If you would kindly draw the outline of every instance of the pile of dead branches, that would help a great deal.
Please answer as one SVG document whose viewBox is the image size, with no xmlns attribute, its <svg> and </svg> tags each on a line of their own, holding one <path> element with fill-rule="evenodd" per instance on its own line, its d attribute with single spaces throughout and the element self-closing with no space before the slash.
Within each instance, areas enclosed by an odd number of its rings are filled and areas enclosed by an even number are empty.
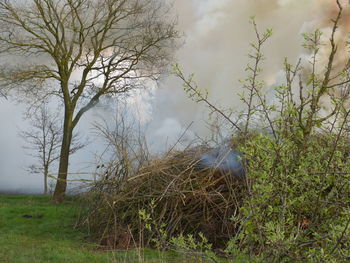
<svg viewBox="0 0 350 263">
<path fill-rule="evenodd" d="M 145 167 L 141 168 L 137 174 L 126 178 L 118 174 L 108 174 L 94 186 L 85 199 L 87 203 L 87 208 L 81 221 L 102 244 L 115 247 L 125 248 L 137 245 L 149 245 L 153 239 L 168 238 L 181 234 L 196 233 L 202 233 L 216 246 L 222 245 L 235 234 L 239 226 L 229 218 L 238 213 L 244 190 L 244 184 L 242 178 L 238 178 L 219 169 L 211 168 L 203 168 L 200 164 L 200 156 L 211 149 L 204 147 L 196 147 L 188 150 L 173 153 L 161 159 L 155 160 Z M 147 216 L 140 217 L 140 211 L 144 211 Z"/>
</svg>

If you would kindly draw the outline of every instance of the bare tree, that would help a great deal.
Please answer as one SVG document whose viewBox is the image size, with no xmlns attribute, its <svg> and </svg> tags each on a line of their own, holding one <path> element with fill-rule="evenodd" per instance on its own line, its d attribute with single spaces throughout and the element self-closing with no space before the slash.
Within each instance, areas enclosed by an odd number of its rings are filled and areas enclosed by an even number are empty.
<svg viewBox="0 0 350 263">
<path fill-rule="evenodd" d="M 0 80 L 3 86 L 10 88 L 20 87 L 25 92 L 27 97 L 31 94 L 40 99 L 50 96 L 56 96 L 60 98 L 64 106 L 64 114 L 63 135 L 60 154 L 58 178 L 53 198 L 55 202 L 62 202 L 65 195 L 70 150 L 73 130 L 85 112 L 96 105 L 101 97 L 110 94 L 124 94 L 132 89 L 144 87 L 147 80 L 152 79 L 157 79 L 169 62 L 178 34 L 175 28 L 175 23 L 169 16 L 169 10 L 164 1 L 150 0 L 36 0 L 24 1 L 2 0 L 0 4 L 0 52 L 3 63 L 0 72 Z M 17 56 L 18 61 L 25 57 L 25 62 L 12 66 L 7 61 L 9 56 Z"/>
<path fill-rule="evenodd" d="M 29 117 L 31 118 L 30 128 L 20 132 L 19 135 L 22 137 L 26 144 L 23 148 L 26 150 L 28 155 L 34 157 L 38 162 L 29 166 L 29 171 L 32 173 L 41 173 L 44 177 L 44 195 L 48 194 L 48 178 L 50 169 L 53 163 L 59 159 L 60 147 L 62 140 L 62 127 L 58 124 L 60 123 L 58 114 L 52 114 L 44 103 L 36 113 Z M 74 153 L 84 147 L 84 143 L 79 142 L 78 136 L 76 133 L 72 139 L 72 145 L 70 149 L 70 154 Z"/>
</svg>

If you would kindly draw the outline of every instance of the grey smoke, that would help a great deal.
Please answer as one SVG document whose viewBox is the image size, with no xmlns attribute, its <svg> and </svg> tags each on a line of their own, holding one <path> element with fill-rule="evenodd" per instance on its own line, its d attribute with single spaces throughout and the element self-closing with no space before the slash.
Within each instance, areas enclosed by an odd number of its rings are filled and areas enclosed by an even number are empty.
<svg viewBox="0 0 350 263">
<path fill-rule="evenodd" d="M 230 175 L 237 178 L 243 178 L 245 174 L 243 156 L 240 152 L 234 150 L 226 146 L 223 146 L 212 150 L 206 153 L 201 155 L 199 159 L 199 165 L 203 168 L 207 168 L 217 170 Z"/>
<path fill-rule="evenodd" d="M 269 86 L 277 81 L 277 76 L 285 57 L 289 57 L 291 62 L 295 62 L 302 52 L 301 41 L 301 33 L 308 19 L 314 19 L 311 14 L 314 1 L 285 1 L 269 0 L 249 1 L 237 0 L 233 1 L 223 0 L 208 1 L 195 0 L 191 1 L 176 1 L 175 6 L 179 13 L 180 26 L 186 34 L 185 44 L 178 53 L 178 60 L 185 73 L 194 73 L 199 87 L 209 91 L 210 99 L 215 103 L 228 107 L 240 108 L 242 104 L 237 94 L 240 90 L 241 86 L 238 79 L 245 79 L 245 67 L 248 62 L 249 42 L 254 41 L 254 32 L 248 21 L 250 16 L 255 15 L 258 25 L 261 30 L 272 26 L 274 34 L 264 50 L 266 58 L 262 77 Z M 176 78 L 170 78 L 163 84 L 161 89 L 156 91 L 154 113 L 154 123 L 160 123 L 165 119 L 173 119 L 184 126 L 192 120 L 206 120 L 208 113 L 204 105 L 194 103 L 189 100 L 181 88 L 181 84 Z M 192 128 L 201 136 L 209 135 L 204 122 L 196 121 Z"/>
</svg>

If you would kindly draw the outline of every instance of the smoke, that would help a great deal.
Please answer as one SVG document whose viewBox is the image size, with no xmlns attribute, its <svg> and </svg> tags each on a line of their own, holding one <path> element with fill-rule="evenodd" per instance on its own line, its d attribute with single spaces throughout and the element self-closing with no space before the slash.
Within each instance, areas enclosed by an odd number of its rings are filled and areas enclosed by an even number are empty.
<svg viewBox="0 0 350 263">
<path fill-rule="evenodd" d="M 27 160 L 27 157 L 23 151 L 22 144 L 18 136 L 18 129 L 23 123 L 23 119 L 22 114 L 25 110 L 23 106 L 16 105 L 5 100 L 1 99 L 0 104 L 1 113 L 0 116 L 0 122 L 2 123 L 0 131 L 0 192 L 38 192 L 42 187 L 42 177 L 36 175 L 26 174 L 25 168 L 25 164 Z"/>
<path fill-rule="evenodd" d="M 201 89 L 209 91 L 211 101 L 219 105 L 240 109 L 241 101 L 237 95 L 241 87 L 238 79 L 244 79 L 246 74 L 244 70 L 249 60 L 247 55 L 250 49 L 249 43 L 255 40 L 253 29 L 248 21 L 250 16 L 255 16 L 260 32 L 269 27 L 273 29 L 273 35 L 266 45 L 263 51 L 266 58 L 262 65 L 263 71 L 261 77 L 269 87 L 283 80 L 283 74 L 282 70 L 284 60 L 287 56 L 290 63 L 295 63 L 300 57 L 304 57 L 307 67 L 310 55 L 302 46 L 303 41 L 302 32 L 312 32 L 318 28 L 325 32 L 322 38 L 324 42 L 328 41 L 332 24 L 331 20 L 336 17 L 338 10 L 335 0 L 312 0 L 306 1 L 284 0 L 263 0 L 251 1 L 237 0 L 233 1 L 223 0 L 210 1 L 194 0 L 190 1 L 177 1 L 175 6 L 179 13 L 179 23 L 186 36 L 185 44 L 178 53 L 177 60 L 185 73 L 195 73 L 195 79 Z M 193 120 L 197 120 L 193 126 L 194 130 L 201 136 L 209 135 L 204 122 L 198 121 L 207 119 L 208 112 L 203 105 L 190 101 L 182 90 L 180 81 L 176 79 L 168 79 L 157 92 L 154 120 L 156 124 L 165 119 L 173 119 L 184 125 Z M 345 43 L 350 26 L 350 13 L 348 1 L 342 0 L 344 11 L 337 37 L 341 42 Z M 344 64 L 347 57 L 344 53 L 346 49 L 344 45 L 339 45 L 339 51 L 336 62 L 337 69 Z M 318 59 L 321 65 L 327 62 L 329 52 L 329 45 L 323 45 Z M 318 71 L 325 70 L 323 66 Z"/>
<path fill-rule="evenodd" d="M 345 0 L 341 0 L 340 2 L 343 7 L 343 12 L 335 38 L 338 46 L 338 52 L 335 58 L 334 65 L 335 70 L 341 70 L 349 58 L 348 54 L 349 48 L 348 50 L 347 44 L 349 39 L 350 25 L 350 13 L 349 2 Z M 338 6 L 335 1 L 329 1 L 323 0 L 316 3 L 316 11 L 314 22 L 310 25 L 314 28 L 319 28 L 324 33 L 322 38 L 323 42 L 327 42 L 331 35 L 332 31 L 333 22 L 330 18 L 336 19 L 339 10 Z M 330 45 L 324 45 L 321 49 L 319 58 L 321 62 L 326 63 L 326 61 L 330 52 Z"/>
<path fill-rule="evenodd" d="M 249 43 L 255 40 L 254 32 L 248 21 L 250 16 L 255 16 L 260 32 L 266 28 L 273 28 L 273 36 L 266 45 L 264 52 L 266 59 L 263 64 L 263 71 L 261 78 L 265 80 L 268 85 L 272 85 L 280 80 L 283 61 L 287 57 L 291 63 L 295 63 L 301 55 L 307 59 L 310 55 L 301 47 L 302 41 L 301 32 L 311 32 L 317 28 L 324 31 L 323 40 L 327 41 L 330 35 L 331 19 L 336 16 L 337 8 L 335 0 L 310 0 L 306 1 L 288 0 L 175 0 L 174 5 L 174 11 L 178 16 L 179 30 L 184 32 L 184 43 L 177 53 L 177 61 L 184 71 L 188 73 L 194 73 L 198 86 L 209 91 L 211 101 L 217 104 L 237 108 L 241 107 L 241 101 L 237 95 L 241 87 L 239 80 L 245 77 L 245 67 L 249 60 L 247 55 L 250 49 Z M 174 144 L 191 122 L 195 121 L 184 138 L 189 142 L 197 134 L 201 136 L 208 136 L 205 120 L 209 117 L 205 106 L 191 101 L 182 89 L 182 83 L 174 77 L 169 76 L 161 83 L 158 89 L 153 88 L 149 91 L 137 93 L 129 100 L 128 104 L 131 109 L 139 113 L 139 117 L 143 123 L 148 123 L 147 136 L 151 143 L 152 151 L 161 151 Z M 22 167 L 30 162 L 20 146 L 24 144 L 17 136 L 17 126 L 27 126 L 22 120 L 23 107 L 4 101 L 0 101 L 1 118 L 0 141 L 0 190 L 25 190 L 35 191 L 42 186 L 42 178 L 38 175 L 28 175 Z M 71 160 L 70 170 L 74 172 L 83 170 L 94 161 L 94 155 L 104 146 L 98 145 L 101 141 L 95 141 L 92 145 L 74 156 Z M 347 33 L 350 29 L 350 13 L 348 0 L 341 0 L 344 10 L 343 18 L 337 36 L 337 40 L 347 41 Z M 83 117 L 78 129 L 85 134 L 89 134 L 92 122 L 98 119 L 96 113 L 102 109 L 94 109 Z M 339 47 L 340 52 L 336 61 L 336 66 L 341 67 L 345 62 L 346 57 L 343 53 L 347 51 L 344 45 Z M 320 61 L 326 61 L 329 51 L 329 46 L 325 45 L 320 52 Z"/>
<path fill-rule="evenodd" d="M 236 151 L 235 151 L 228 147 L 224 146 L 212 150 L 206 153 L 201 155 L 199 159 L 199 165 L 203 168 L 207 168 L 218 170 L 225 173 L 230 175 L 233 178 L 237 177 L 237 178 L 241 177 L 241 178 L 245 176 L 245 173 L 242 154 Z"/>
<path fill-rule="evenodd" d="M 245 77 L 245 68 L 248 61 L 249 43 L 255 40 L 253 29 L 249 22 L 249 17 L 254 15 L 260 29 L 273 27 L 274 34 L 264 50 L 265 56 L 263 78 L 269 85 L 276 81 L 276 74 L 281 68 L 285 57 L 289 57 L 292 62 L 296 61 L 302 52 L 301 41 L 301 30 L 306 21 L 311 17 L 313 5 L 312 1 L 284 1 L 270 0 L 248 1 L 239 0 L 231 1 L 226 0 L 206 1 L 195 0 L 191 1 L 176 1 L 175 6 L 179 13 L 180 28 L 185 32 L 185 43 L 177 55 L 178 61 L 184 72 L 194 73 L 198 86 L 204 90 L 208 90 L 212 101 L 217 104 L 239 108 L 241 101 L 237 95 L 241 87 L 239 80 Z M 203 105 L 197 104 L 189 100 L 181 87 L 181 83 L 176 78 L 169 78 L 157 92 L 154 118 L 156 123 L 166 119 L 173 118 L 184 125 L 193 120 L 206 120 L 208 113 Z M 208 131 L 205 127 L 204 122 L 198 121 L 192 126 L 201 137 L 207 135 Z"/>
</svg>

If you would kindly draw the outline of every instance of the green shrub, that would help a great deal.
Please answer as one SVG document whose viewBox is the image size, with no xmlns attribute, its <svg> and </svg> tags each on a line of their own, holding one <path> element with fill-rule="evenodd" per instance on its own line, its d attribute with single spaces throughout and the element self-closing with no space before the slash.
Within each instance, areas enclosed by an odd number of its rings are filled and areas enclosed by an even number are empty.
<svg viewBox="0 0 350 263">
<path fill-rule="evenodd" d="M 249 184 L 249 191 L 240 210 L 241 231 L 231 240 L 241 249 L 248 249 L 257 254 L 265 254 L 279 262 L 285 257 L 291 260 L 305 260 L 318 262 L 322 259 L 329 263 L 333 258 L 336 263 L 350 246 L 350 231 L 348 227 L 350 215 L 349 202 L 350 191 L 349 174 L 345 173 L 336 173 L 340 167 L 345 171 L 349 171 L 350 165 L 347 157 L 349 150 L 345 143 L 337 146 L 335 155 L 330 164 L 328 163 L 333 140 L 330 134 L 312 136 L 301 145 L 295 143 L 295 137 L 289 138 L 282 138 L 278 141 L 271 137 L 260 135 L 250 139 L 242 149 L 248 161 L 247 183 Z"/>
</svg>

